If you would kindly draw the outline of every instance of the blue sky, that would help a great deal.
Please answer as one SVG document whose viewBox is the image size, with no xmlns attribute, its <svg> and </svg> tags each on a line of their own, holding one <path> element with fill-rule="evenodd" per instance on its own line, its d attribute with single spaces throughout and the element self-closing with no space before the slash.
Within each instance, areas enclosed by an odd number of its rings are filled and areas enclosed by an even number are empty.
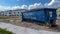
<svg viewBox="0 0 60 34">
<path fill-rule="evenodd" d="M 30 5 L 36 3 L 40 3 L 45 4 L 43 3 L 48 3 L 52 0 L 0 0 L 0 5 L 7 6 L 13 6 L 18 5 L 16 6 L 26 5 Z"/>
<path fill-rule="evenodd" d="M 44 8 L 56 8 L 60 7 L 60 0 L 0 0 L 0 10 L 7 10 L 20 9 L 31 9 Z"/>
</svg>

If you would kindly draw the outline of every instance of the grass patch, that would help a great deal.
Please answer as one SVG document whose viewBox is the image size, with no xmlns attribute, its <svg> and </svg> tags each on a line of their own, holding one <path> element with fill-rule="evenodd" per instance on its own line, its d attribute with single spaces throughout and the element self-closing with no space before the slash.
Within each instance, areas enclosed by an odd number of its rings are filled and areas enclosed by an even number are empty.
<svg viewBox="0 0 60 34">
<path fill-rule="evenodd" d="M 11 18 L 20 18 L 17 16 L 0 16 L 0 19 L 4 19 Z"/>
<path fill-rule="evenodd" d="M 8 31 L 5 29 L 0 28 L 0 34 L 14 34 L 12 32 Z"/>
</svg>

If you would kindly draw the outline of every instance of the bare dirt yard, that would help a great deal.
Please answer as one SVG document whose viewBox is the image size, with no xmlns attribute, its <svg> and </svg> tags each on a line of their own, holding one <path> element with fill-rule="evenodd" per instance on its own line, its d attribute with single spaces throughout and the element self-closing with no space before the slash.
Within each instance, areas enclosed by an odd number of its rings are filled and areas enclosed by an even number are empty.
<svg viewBox="0 0 60 34">
<path fill-rule="evenodd" d="M 39 25 L 32 22 L 23 22 L 22 23 L 21 18 L 9 18 L 5 19 L 0 19 L 0 22 L 10 23 L 15 25 L 25 27 L 38 30 L 44 30 L 51 31 L 60 32 L 60 20 L 56 20 L 57 27 L 46 28 L 46 26 Z"/>
</svg>

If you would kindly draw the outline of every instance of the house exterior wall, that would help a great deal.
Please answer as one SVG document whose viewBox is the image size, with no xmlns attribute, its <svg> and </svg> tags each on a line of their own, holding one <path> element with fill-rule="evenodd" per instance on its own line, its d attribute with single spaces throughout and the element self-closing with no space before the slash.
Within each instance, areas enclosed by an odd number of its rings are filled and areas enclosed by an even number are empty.
<svg viewBox="0 0 60 34">
<path fill-rule="evenodd" d="M 18 10 L 12 10 L 2 11 L 0 12 L 0 16 L 12 16 L 10 15 L 15 16 L 21 16 L 21 12 L 23 12 L 27 10 L 20 9 Z"/>
</svg>

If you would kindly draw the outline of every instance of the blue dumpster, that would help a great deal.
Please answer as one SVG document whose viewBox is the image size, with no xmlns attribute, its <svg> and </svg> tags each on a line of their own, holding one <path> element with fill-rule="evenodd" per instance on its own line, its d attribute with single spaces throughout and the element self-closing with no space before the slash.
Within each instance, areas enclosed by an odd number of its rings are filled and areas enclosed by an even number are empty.
<svg viewBox="0 0 60 34">
<path fill-rule="evenodd" d="M 45 24 L 43 23 L 48 24 L 56 24 L 56 17 L 57 17 L 56 13 L 56 9 L 54 8 L 41 8 L 39 9 L 35 9 L 24 12 L 22 12 L 22 21 L 33 21 L 33 22 L 35 21 Z"/>
</svg>

